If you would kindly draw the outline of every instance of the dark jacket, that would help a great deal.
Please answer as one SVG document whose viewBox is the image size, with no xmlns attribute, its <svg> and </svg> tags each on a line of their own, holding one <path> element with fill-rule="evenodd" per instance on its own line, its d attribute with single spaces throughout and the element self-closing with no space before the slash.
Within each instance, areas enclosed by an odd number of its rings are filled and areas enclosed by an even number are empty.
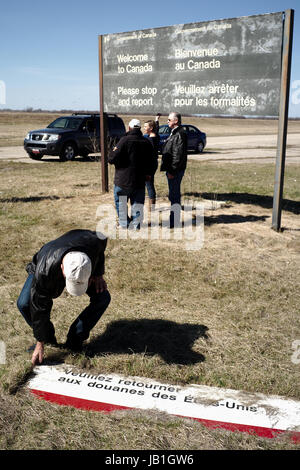
<svg viewBox="0 0 300 470">
<path fill-rule="evenodd" d="M 182 126 L 178 126 L 178 127 L 174 129 L 170 136 L 165 143 L 162 150 L 162 162 L 160 170 L 165 171 L 169 173 L 175 175 L 177 172 L 186 170 L 187 160 L 187 136 Z"/>
<path fill-rule="evenodd" d="M 129 193 L 137 189 L 145 188 L 145 183 L 146 175 L 151 175 L 155 166 L 155 160 L 153 147 L 149 140 L 143 137 L 140 129 L 134 129 L 129 131 L 126 135 L 122 137 L 115 148 L 109 152 L 108 162 L 115 165 L 115 175 L 114 184 L 120 187 Z"/>
<path fill-rule="evenodd" d="M 157 134 L 153 137 L 151 137 L 146 134 L 143 136 L 148 139 L 151 143 L 153 147 L 154 156 L 155 160 L 155 165 L 151 174 L 152 175 L 154 175 L 158 167 L 158 160 L 159 144 L 160 140 L 158 135 Z"/>
<path fill-rule="evenodd" d="M 91 260 L 92 264 L 92 276 L 101 275 L 104 273 L 104 253 L 108 239 L 99 239 L 95 231 L 76 229 L 68 232 L 56 239 L 45 244 L 33 257 L 32 261 L 27 265 L 26 270 L 29 274 L 34 274 L 31 290 L 30 310 L 34 335 L 37 341 L 52 341 L 54 334 L 54 327 L 50 320 L 50 314 L 53 303 L 52 299 L 59 297 L 63 291 L 65 286 L 65 280 L 61 268 L 62 258 L 70 251 L 81 251 L 87 254 Z"/>
</svg>

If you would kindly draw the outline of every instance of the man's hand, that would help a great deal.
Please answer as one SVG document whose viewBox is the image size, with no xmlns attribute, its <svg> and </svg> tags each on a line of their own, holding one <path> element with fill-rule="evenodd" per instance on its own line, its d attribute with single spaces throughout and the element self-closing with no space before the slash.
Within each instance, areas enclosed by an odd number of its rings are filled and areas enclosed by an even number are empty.
<svg viewBox="0 0 300 470">
<path fill-rule="evenodd" d="M 106 282 L 103 278 L 102 276 L 93 276 L 95 277 L 91 277 L 89 281 L 89 287 L 93 282 L 95 286 L 96 293 L 100 293 L 107 290 L 107 286 Z"/>
<path fill-rule="evenodd" d="M 44 352 L 44 343 L 42 342 L 37 342 L 34 352 L 33 352 L 31 361 L 33 366 L 37 365 L 35 364 L 40 364 L 43 362 Z"/>
</svg>

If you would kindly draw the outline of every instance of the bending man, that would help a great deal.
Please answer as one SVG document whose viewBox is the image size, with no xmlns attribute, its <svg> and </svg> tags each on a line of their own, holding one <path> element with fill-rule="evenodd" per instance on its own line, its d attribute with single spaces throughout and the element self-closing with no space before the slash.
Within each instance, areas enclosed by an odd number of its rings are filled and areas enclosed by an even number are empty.
<svg viewBox="0 0 300 470">
<path fill-rule="evenodd" d="M 107 242 L 107 238 L 100 239 L 94 231 L 77 229 L 68 232 L 56 239 L 47 243 L 34 255 L 32 260 L 27 266 L 28 277 L 17 301 L 17 305 L 26 322 L 33 330 L 34 337 L 37 341 L 32 357 L 32 364 L 42 363 L 44 354 L 44 343 L 57 344 L 54 327 L 50 319 L 50 315 L 54 299 L 60 296 L 65 288 L 73 296 L 80 296 L 86 293 L 90 298 L 89 304 L 71 325 L 67 337 L 65 347 L 75 351 L 81 351 L 84 340 L 88 339 L 91 330 L 96 324 L 110 303 L 110 295 L 103 277 L 104 271 L 104 253 Z"/>
</svg>

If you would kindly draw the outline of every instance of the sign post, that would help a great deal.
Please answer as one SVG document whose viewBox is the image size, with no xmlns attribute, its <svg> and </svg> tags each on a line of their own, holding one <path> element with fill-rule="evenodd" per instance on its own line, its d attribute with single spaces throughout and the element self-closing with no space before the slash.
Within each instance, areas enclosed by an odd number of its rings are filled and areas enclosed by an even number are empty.
<svg viewBox="0 0 300 470">
<path fill-rule="evenodd" d="M 103 71 L 102 64 L 103 60 L 102 55 L 102 36 L 99 36 L 99 75 L 100 81 L 99 79 L 100 111 L 100 139 L 101 161 L 102 187 L 102 192 L 109 192 L 108 175 L 108 170 L 107 147 L 107 129 L 105 117 L 104 113 L 103 88 Z"/>
<path fill-rule="evenodd" d="M 290 78 L 292 47 L 293 30 L 294 10 L 288 10 L 285 12 L 284 31 L 283 39 L 282 60 L 281 82 L 280 97 L 279 115 L 278 130 L 278 138 L 275 177 L 272 220 L 272 229 L 280 232 L 281 224 L 281 220 L 282 200 L 284 179 L 286 148 L 287 129 L 288 119 L 289 92 L 290 86 Z"/>
</svg>

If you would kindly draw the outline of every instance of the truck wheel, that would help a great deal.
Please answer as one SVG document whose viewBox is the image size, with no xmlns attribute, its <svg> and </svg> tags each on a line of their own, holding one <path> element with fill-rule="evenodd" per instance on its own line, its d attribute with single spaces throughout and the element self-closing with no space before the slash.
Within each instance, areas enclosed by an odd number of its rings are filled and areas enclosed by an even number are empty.
<svg viewBox="0 0 300 470">
<path fill-rule="evenodd" d="M 197 154 L 198 153 L 202 153 L 204 149 L 204 145 L 202 141 L 199 141 L 195 150 Z"/>
<path fill-rule="evenodd" d="M 63 161 L 70 161 L 75 159 L 76 153 L 76 149 L 75 144 L 71 143 L 68 143 L 64 145 L 60 154 L 60 160 Z"/>
</svg>

